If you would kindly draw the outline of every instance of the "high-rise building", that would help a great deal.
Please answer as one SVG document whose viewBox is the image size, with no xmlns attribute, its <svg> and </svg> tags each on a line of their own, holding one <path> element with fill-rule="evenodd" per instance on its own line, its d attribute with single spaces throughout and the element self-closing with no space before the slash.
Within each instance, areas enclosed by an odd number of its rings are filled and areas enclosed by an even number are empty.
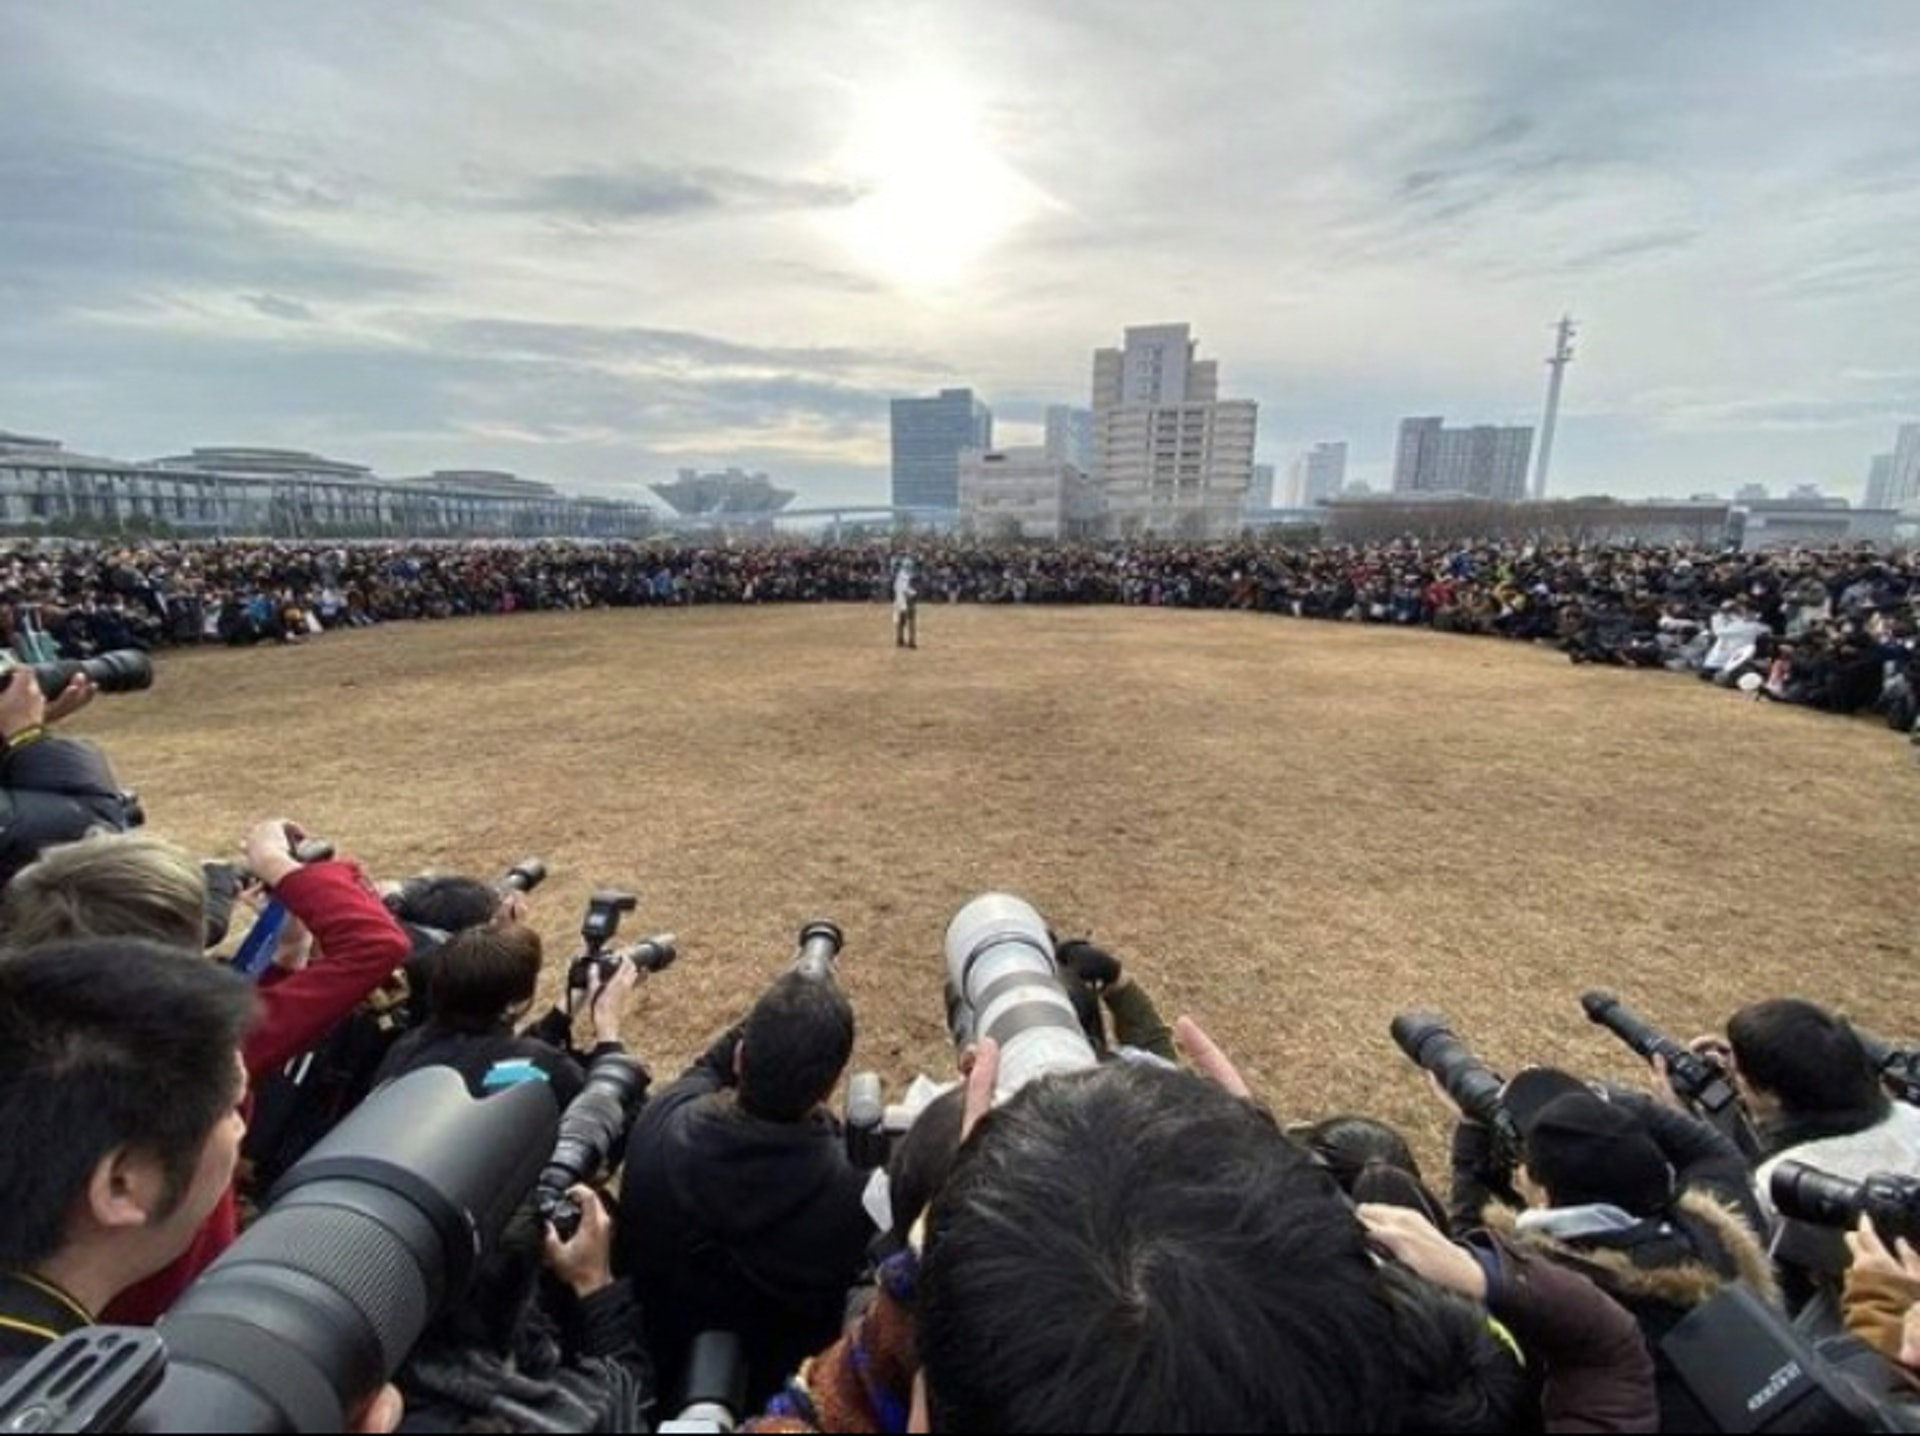
<svg viewBox="0 0 1920 1436">
<path fill-rule="evenodd" d="M 1883 509 L 1893 507 L 1891 500 L 1893 490 L 1894 454 L 1875 455 L 1871 462 L 1865 502 L 1865 507 L 1872 509 Z"/>
<path fill-rule="evenodd" d="M 899 399 L 892 402 L 892 500 L 894 507 L 925 508 L 957 511 L 959 504 L 959 464 L 961 452 L 968 449 L 990 450 L 994 444 L 992 412 L 968 389 L 952 389 L 928 399 Z"/>
<path fill-rule="evenodd" d="M 1322 442 L 1300 455 L 1291 467 L 1286 488 L 1284 508 L 1308 508 L 1339 495 L 1346 485 L 1348 446 L 1345 442 L 1331 443 Z"/>
<path fill-rule="evenodd" d="M 1253 479 L 1259 407 L 1253 401 L 1220 401 L 1218 361 L 1200 361 L 1189 325 L 1128 328 L 1124 348 L 1096 351 L 1094 367 L 1094 471 L 1105 505 L 1107 526 L 1118 537 L 1144 534 L 1223 538 L 1237 532 Z"/>
<path fill-rule="evenodd" d="M 1904 508 L 1920 504 L 1920 424 L 1910 424 L 1901 428 L 1893 460 L 1888 507 Z"/>
<path fill-rule="evenodd" d="M 1067 405 L 1054 405 L 1047 408 L 1045 450 L 1053 459 L 1073 465 L 1084 473 L 1090 473 L 1093 465 L 1093 415 L 1090 410 Z"/>
<path fill-rule="evenodd" d="M 1422 417 L 1403 420 L 1396 459 L 1394 491 L 1400 493 L 1454 493 L 1505 502 L 1519 502 L 1527 499 L 1534 430 L 1527 427 L 1480 426 L 1449 430 L 1441 417 Z"/>
</svg>

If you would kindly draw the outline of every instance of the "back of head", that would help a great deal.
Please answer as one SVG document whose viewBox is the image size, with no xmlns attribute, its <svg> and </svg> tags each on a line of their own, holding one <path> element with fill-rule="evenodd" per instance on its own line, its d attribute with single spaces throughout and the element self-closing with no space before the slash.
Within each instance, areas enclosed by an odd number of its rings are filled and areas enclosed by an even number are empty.
<svg viewBox="0 0 1920 1436">
<path fill-rule="evenodd" d="M 756 1004 L 745 1023 L 739 1101 L 746 1113 L 768 1122 L 798 1123 L 833 1094 L 853 1054 L 856 1022 L 851 1004 L 836 983 L 790 972 L 775 982 Z"/>
<path fill-rule="evenodd" d="M 964 1087 L 957 1087 L 929 1103 L 892 1152 L 887 1168 L 894 1224 L 892 1235 L 903 1246 L 950 1174 L 957 1158 L 964 1116 L 966 1093 Z"/>
<path fill-rule="evenodd" d="M 0 941 L 19 948 L 90 938 L 150 940 L 200 953 L 206 934 L 206 880 L 201 865 L 184 851 L 160 839 L 136 834 L 102 834 L 48 851 L 12 879 L 0 900 Z"/>
<path fill-rule="evenodd" d="M 489 885 L 476 879 L 456 876 L 427 876 L 411 880 L 387 901 L 399 921 L 449 934 L 489 925 L 498 913 L 501 902 L 499 893 Z"/>
<path fill-rule="evenodd" d="M 158 1157 L 168 1180 L 167 1209 L 185 1197 L 209 1134 L 239 1099 L 237 1053 L 257 1011 L 252 989 L 233 973 L 172 948 L 136 941 L 94 941 L 51 945 L 0 955 L 0 1153 L 0 1270 L 31 1270 L 64 1245 L 67 1222 L 101 1160 L 122 1148 Z"/>
<path fill-rule="evenodd" d="M 458 1032 L 485 1033 L 534 1000 L 543 961 L 543 946 L 539 935 L 530 928 L 516 925 L 501 928 L 481 927 L 458 932 L 430 958 L 428 986 L 432 1020 Z"/>
<path fill-rule="evenodd" d="M 1404 1137 L 1392 1127 L 1366 1117 L 1344 1116 L 1326 1119 L 1305 1130 L 1289 1129 L 1350 1195 L 1357 1180 L 1370 1166 L 1383 1165 L 1401 1171 L 1418 1180 L 1420 1173 L 1416 1158 Z"/>
<path fill-rule="evenodd" d="M 1371 1431 L 1395 1428 L 1402 1410 L 1391 1311 L 1358 1222 L 1330 1179 L 1262 1113 L 1192 1075 L 1112 1064 L 1092 1072 L 1035 1082 L 980 1127 L 933 1206 L 922 1278 L 920 1339 L 936 1429 L 986 1431 Z"/>
<path fill-rule="evenodd" d="M 1799 1000 L 1775 1000 L 1744 1008 L 1729 1023 L 1729 1038 L 1740 1073 L 1749 1084 L 1778 1099 L 1789 1118 L 1852 1118 L 1864 1127 L 1884 1118 L 1890 1110 L 1889 1100 L 1859 1038 L 1848 1023 L 1813 1004 Z"/>
</svg>

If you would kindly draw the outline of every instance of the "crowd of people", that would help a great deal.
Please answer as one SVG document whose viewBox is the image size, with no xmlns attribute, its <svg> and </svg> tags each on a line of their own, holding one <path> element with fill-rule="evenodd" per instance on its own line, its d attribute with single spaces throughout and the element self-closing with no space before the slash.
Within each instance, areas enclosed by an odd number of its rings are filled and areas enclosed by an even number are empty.
<svg viewBox="0 0 1920 1436">
<path fill-rule="evenodd" d="M 0 647 L 51 643 L 71 657 L 122 648 L 207 643 L 301 642 L 330 629 L 411 620 L 599 608 L 887 600 L 899 561 L 913 558 L 923 602 L 1109 604 L 1259 611 L 1312 619 L 1414 627 L 1556 645 L 1575 662 L 1690 672 L 1765 699 L 1841 713 L 1877 712 L 1908 733 L 1920 718 L 1920 558 L 1858 550 L 1748 554 L 1613 546 L 1543 549 L 1513 544 L 1424 545 L 1413 542 L 1308 549 L 1276 543 L 1040 546 L 924 540 L 835 546 L 777 545 L 713 549 L 598 543 L 357 545 L 238 543 L 0 549 Z"/>
<path fill-rule="evenodd" d="M 1197 1023 L 1167 1020 L 1119 952 L 1053 933 L 1041 915 L 1006 895 L 968 905 L 949 932 L 947 1005 L 957 1057 L 873 1125 L 844 1102 L 859 1019 L 820 933 L 686 1072 L 656 1086 L 627 1045 L 636 995 L 671 955 L 605 945 L 557 974 L 531 920 L 532 880 L 370 874 L 280 818 L 250 828 L 235 863 L 207 863 L 137 825 L 106 753 L 66 734 L 94 694 L 85 676 L 52 698 L 17 672 L 0 684 L 0 1397 L 99 1325 L 153 1326 L 219 1370 L 251 1371 L 234 1429 L 296 1429 L 285 1415 L 254 1425 L 264 1393 L 294 1391 L 359 1431 L 648 1431 L 687 1407 L 766 1431 L 1628 1431 L 1916 1429 L 1920 1402 L 1920 1052 L 1882 1043 L 1811 1002 L 1758 997 L 1716 1033 L 1662 1054 L 1637 1092 L 1539 1066 L 1499 1079 L 1454 1040 L 1411 1049 L 1457 1117 L 1450 1172 L 1423 1171 L 1404 1135 L 1362 1114 L 1274 1114 Z M 1699 672 L 1751 671 L 1816 632 L 1911 649 L 1912 567 L 1884 558 L 1718 559 L 1615 553 L 980 550 L 938 545 L 916 553 L 928 594 L 965 600 L 1179 603 L 1445 626 L 1566 642 L 1579 660 L 1635 662 L 1636 626 L 1620 641 L 1563 622 L 1602 603 L 1659 606 L 1652 642 L 1684 651 L 1674 608 L 1708 615 Z M 428 592 L 491 611 L 611 602 L 623 572 L 661 602 L 876 597 L 894 555 L 879 549 L 662 554 L 637 550 L 457 548 L 433 551 L 171 550 L 14 554 L 15 643 L 79 643 L 74 621 L 104 607 L 138 640 L 165 641 L 188 584 L 210 613 L 266 595 L 283 626 L 387 620 Z M 280 1215 L 322 1142 L 373 1116 L 383 1179 L 413 1190 L 408 1163 L 442 1126 L 405 1107 L 430 1072 L 478 1107 L 549 1092 L 548 1151 L 517 1167 L 462 1153 L 462 1169 L 523 1173 L 453 1224 L 472 1270 L 418 1290 L 346 1238 L 345 1195 Z M 338 1328 L 346 1390 L 314 1384 Z M 245 1289 L 247 1321 L 205 1294 L 223 1280 Z M 321 1163 L 320 1190 L 370 1167 Z M 731 1355 L 727 1381 L 706 1383 L 715 1349 Z"/>
</svg>

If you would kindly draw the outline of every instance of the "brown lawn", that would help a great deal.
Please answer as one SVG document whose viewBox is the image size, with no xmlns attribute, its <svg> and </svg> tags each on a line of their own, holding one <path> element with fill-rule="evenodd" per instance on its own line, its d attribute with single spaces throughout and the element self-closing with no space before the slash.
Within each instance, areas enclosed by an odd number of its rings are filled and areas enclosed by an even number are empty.
<svg viewBox="0 0 1920 1436">
<path fill-rule="evenodd" d="M 883 608 L 839 607 L 544 616 L 391 627 L 290 650 L 169 656 L 154 694 L 103 702 L 77 726 L 106 743 L 160 830 L 207 854 L 228 853 L 251 816 L 291 815 L 390 877 L 432 868 L 492 875 L 529 853 L 554 867 L 538 913 L 556 967 L 572 952 L 583 900 L 596 885 L 635 887 L 645 903 L 625 935 L 677 931 L 684 959 L 646 995 L 630 1036 L 660 1074 L 669 1076 L 783 967 L 802 921 L 829 916 L 851 934 L 843 972 L 861 1012 L 863 1061 L 895 1079 L 951 1067 L 941 1016 L 941 935 L 959 904 L 994 887 L 1028 896 L 1065 932 L 1090 932 L 1119 951 L 1168 1012 L 1197 1015 L 1288 1118 L 1359 1109 L 1408 1125 L 1433 1153 L 1440 1115 L 1386 1034 L 1397 1010 L 1438 1006 L 1498 1065 L 1548 1061 L 1624 1076 L 1624 1053 L 1580 1015 L 1581 990 L 1610 984 L 1681 1037 L 1708 1029 L 1748 999 L 1804 992 L 1897 1036 L 1920 1035 L 1908 984 L 1920 945 L 1912 885 L 1920 860 L 1920 773 L 1906 744 L 1880 727 L 1754 704 L 1681 678 L 1573 668 L 1547 649 L 1247 616 L 1110 610 L 931 609 L 921 653 L 895 653 Z"/>
</svg>

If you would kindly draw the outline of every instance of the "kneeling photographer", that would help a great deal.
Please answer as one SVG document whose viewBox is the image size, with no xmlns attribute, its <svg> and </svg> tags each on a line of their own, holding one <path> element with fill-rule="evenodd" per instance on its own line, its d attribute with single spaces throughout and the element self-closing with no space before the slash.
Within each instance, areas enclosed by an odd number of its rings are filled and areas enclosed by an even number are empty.
<svg viewBox="0 0 1920 1436">
<path fill-rule="evenodd" d="M 595 1041 L 583 1064 L 570 1050 L 565 1032 L 550 1033 L 545 1023 L 537 1034 L 518 1030 L 532 1009 L 544 963 L 544 947 L 538 934 L 524 926 L 470 928 L 451 937 L 427 962 L 427 1020 L 397 1044 L 374 1078 L 377 1086 L 426 1067 L 441 1066 L 457 1069 L 476 1098 L 527 1079 L 548 1081 L 563 1109 L 571 1104 L 586 1086 L 586 1067 L 607 1054 L 625 1052 L 622 1029 L 647 971 L 635 961 L 620 961 L 605 985 L 587 992 Z"/>
<path fill-rule="evenodd" d="M 1518 1145 L 1513 1151 L 1483 1124 L 1463 1118 L 1455 1143 L 1457 1212 L 1479 1195 L 1492 1196 L 1478 1223 L 1589 1278 L 1635 1318 L 1656 1355 L 1663 1430 L 1709 1430 L 1706 1413 L 1673 1369 L 1660 1345 L 1688 1316 L 1734 1285 L 1742 1284 L 1776 1307 L 1780 1297 L 1765 1247 L 1745 1219 L 1707 1187 L 1690 1183 L 1687 1170 L 1676 1170 L 1645 1119 L 1565 1074 L 1536 1068 L 1509 1082 L 1499 1099 Z M 1712 1134 L 1702 1127 L 1703 1162 L 1720 1167 Z M 1523 1210 L 1504 1204 L 1510 1192 Z"/>
<path fill-rule="evenodd" d="M 581 1216 L 575 1232 L 563 1238 L 529 1203 L 513 1216 L 478 1269 L 467 1298 L 429 1329 L 396 1379 L 408 1407 L 402 1431 L 623 1432 L 647 1430 L 655 1396 L 654 1372 L 644 1341 L 641 1313 L 630 1283 L 612 1274 L 613 1220 L 599 1195 L 582 1185 L 566 1194 Z"/>
<path fill-rule="evenodd" d="M 874 1227 L 862 1204 L 870 1175 L 851 1163 L 840 1127 L 826 1107 L 843 1078 L 855 1041 L 854 1011 L 833 974 L 841 936 L 829 923 L 808 927 L 796 965 L 761 997 L 742 1025 L 729 1031 L 676 1082 L 655 1094 L 632 1134 L 622 1200 L 621 1261 L 642 1294 L 657 1367 L 669 1381 L 685 1366 L 695 1337 L 706 1331 L 737 1333 L 749 1367 L 749 1402 L 757 1409 L 805 1359 L 829 1346 L 840 1335 L 848 1293 L 860 1276 Z"/>
</svg>

